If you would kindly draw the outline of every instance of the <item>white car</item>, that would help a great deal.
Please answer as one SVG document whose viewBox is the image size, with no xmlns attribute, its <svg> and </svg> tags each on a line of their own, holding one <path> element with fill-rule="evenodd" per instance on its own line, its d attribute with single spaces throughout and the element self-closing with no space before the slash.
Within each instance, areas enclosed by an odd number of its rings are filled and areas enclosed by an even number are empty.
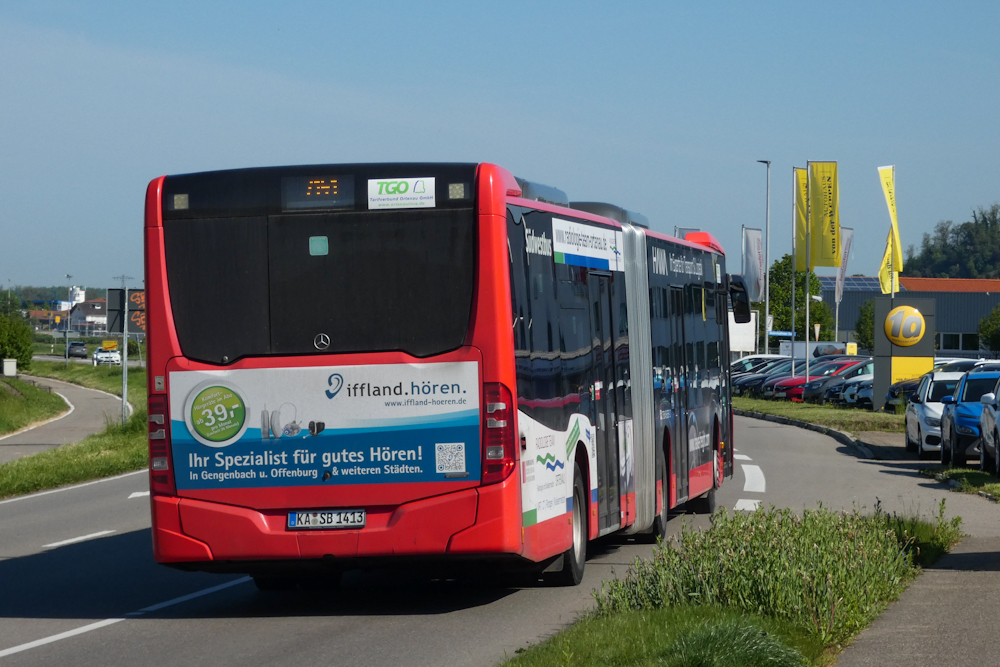
<svg viewBox="0 0 1000 667">
<path fill-rule="evenodd" d="M 93 366 L 106 365 L 121 365 L 121 358 L 120 353 L 116 350 L 106 350 L 99 348 L 94 351 L 92 358 Z"/>
<path fill-rule="evenodd" d="M 906 447 L 907 451 L 918 452 L 920 459 L 927 458 L 931 452 L 939 452 L 941 445 L 941 419 L 943 408 L 940 400 L 945 396 L 953 394 L 965 372 L 947 372 L 935 371 L 922 376 L 917 389 L 907 404 L 904 418 Z"/>
</svg>

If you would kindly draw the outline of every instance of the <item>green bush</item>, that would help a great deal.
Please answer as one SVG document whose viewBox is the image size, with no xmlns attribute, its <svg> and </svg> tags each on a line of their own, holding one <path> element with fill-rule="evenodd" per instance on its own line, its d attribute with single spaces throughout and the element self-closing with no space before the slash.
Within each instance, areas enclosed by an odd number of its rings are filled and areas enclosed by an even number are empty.
<svg viewBox="0 0 1000 667">
<path fill-rule="evenodd" d="M 19 371 L 30 368 L 32 353 L 32 331 L 29 325 L 21 319 L 13 317 L 0 316 L 0 358 L 7 359 L 16 359 Z"/>
<path fill-rule="evenodd" d="M 606 583 L 596 595 L 598 615 L 679 605 L 715 605 L 786 620 L 804 629 L 826 644 L 845 641 L 867 626 L 903 589 L 916 572 L 913 556 L 918 549 L 916 527 L 922 522 L 886 515 L 877 508 L 874 516 L 832 512 L 821 507 L 800 516 L 790 510 L 762 509 L 752 513 L 716 513 L 710 530 L 695 532 L 685 526 L 679 543 L 673 539 L 657 547 L 652 560 L 636 561 L 623 579 Z M 958 537 L 958 527 L 944 522 L 942 504 L 941 534 L 933 539 L 950 546 Z"/>
</svg>

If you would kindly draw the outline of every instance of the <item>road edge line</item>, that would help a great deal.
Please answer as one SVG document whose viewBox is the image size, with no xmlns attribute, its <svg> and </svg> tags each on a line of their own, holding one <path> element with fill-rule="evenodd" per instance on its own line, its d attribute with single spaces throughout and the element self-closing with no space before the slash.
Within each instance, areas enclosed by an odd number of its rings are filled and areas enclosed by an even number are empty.
<svg viewBox="0 0 1000 667">
<path fill-rule="evenodd" d="M 142 473 L 148 473 L 148 468 L 145 467 L 139 470 L 129 472 L 114 476 L 63 487 L 33 493 L 0 500 L 0 505 L 24 500 L 52 494 L 116 480 Z"/>
</svg>

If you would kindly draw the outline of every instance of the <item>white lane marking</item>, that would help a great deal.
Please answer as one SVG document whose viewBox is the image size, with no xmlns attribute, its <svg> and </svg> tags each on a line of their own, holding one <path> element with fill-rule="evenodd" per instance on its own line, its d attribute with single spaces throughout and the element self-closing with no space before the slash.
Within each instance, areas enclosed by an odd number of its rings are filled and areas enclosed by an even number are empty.
<svg viewBox="0 0 1000 667">
<path fill-rule="evenodd" d="M 143 469 L 119 475 L 74 485 L 17 497 L 4 500 L 0 500 L 0 505 L 39 497 L 89 486 L 96 484 L 112 481 L 139 474 L 148 474 L 148 468 Z"/>
<path fill-rule="evenodd" d="M 142 497 L 148 497 L 151 493 L 148 491 L 141 491 L 139 492 L 135 492 L 131 493 L 128 499 L 132 499 Z"/>
<path fill-rule="evenodd" d="M 250 581 L 252 577 L 244 576 L 244 577 L 222 584 L 163 602 L 146 607 L 136 612 L 130 612 L 127 616 L 135 616 L 150 612 L 157 611 L 178 604 L 223 590 Z"/>
<path fill-rule="evenodd" d="M 64 400 L 65 403 L 69 406 L 69 410 L 63 414 L 22 429 L 13 433 L 0 437 L 0 441 L 32 430 L 36 428 L 62 419 L 68 416 L 74 412 L 75 406 L 70 402 L 66 396 L 58 392 L 52 392 L 54 393 Z"/>
<path fill-rule="evenodd" d="M 735 460 L 748 461 L 752 460 L 751 457 L 745 455 L 739 454 L 734 454 L 734 458 Z"/>
<path fill-rule="evenodd" d="M 219 591 L 251 580 L 249 576 L 242 578 L 158 604 L 125 615 L 125 617 L 107 619 L 75 629 L 6 649 L 0 651 L 0 658 L 65 639 L 115 624 L 124 620 L 128 617 L 139 616 L 147 612 L 154 611 Z"/>
<path fill-rule="evenodd" d="M 765 478 L 760 466 L 741 464 L 746 479 L 744 487 L 745 492 L 765 493 L 766 487 Z"/>
<path fill-rule="evenodd" d="M 734 506 L 734 510 L 741 511 L 755 511 L 761 506 L 761 501 L 759 500 L 739 499 Z"/>
<path fill-rule="evenodd" d="M 114 530 L 106 530 L 54 543 L 43 545 L 43 548 L 54 548 L 84 541 L 111 534 L 115 532 Z"/>
<path fill-rule="evenodd" d="M 24 644 L 0 651 L 0 658 L 68 638 L 117 623 L 124 620 L 124 618 L 115 618 L 111 619 L 107 619 L 72 630 Z"/>
</svg>

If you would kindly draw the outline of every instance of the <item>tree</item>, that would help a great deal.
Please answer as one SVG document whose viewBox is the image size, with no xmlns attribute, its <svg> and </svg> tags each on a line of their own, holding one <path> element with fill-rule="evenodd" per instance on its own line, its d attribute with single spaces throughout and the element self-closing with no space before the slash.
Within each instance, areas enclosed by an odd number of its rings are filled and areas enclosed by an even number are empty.
<svg viewBox="0 0 1000 667">
<path fill-rule="evenodd" d="M 859 349 L 863 349 L 873 353 L 874 351 L 874 299 L 869 299 L 860 307 L 858 319 L 855 324 L 855 336 Z"/>
<path fill-rule="evenodd" d="M 902 276 L 958 278 L 1000 278 L 1000 204 L 995 204 L 987 209 L 981 207 L 973 211 L 971 220 L 957 225 L 951 221 L 941 221 L 935 227 L 933 234 L 924 233 L 919 254 L 911 245 L 908 249 Z"/>
<path fill-rule="evenodd" d="M 992 310 L 992 312 L 981 320 L 978 327 L 980 345 L 991 351 L 995 352 L 1000 351 L 1000 304 Z"/>
<path fill-rule="evenodd" d="M 30 367 L 32 355 L 32 331 L 28 324 L 16 316 L 12 317 L 0 316 L 0 358 L 7 359 L 13 358 L 17 360 L 19 369 L 26 369 Z"/>
<path fill-rule="evenodd" d="M 805 324 L 806 272 L 796 272 L 795 288 L 795 340 L 816 340 L 812 325 L 821 324 L 820 340 L 832 340 L 834 331 L 834 319 L 829 306 L 825 303 L 813 301 L 810 305 L 810 330 L 806 337 Z M 791 275 L 792 271 L 791 256 L 787 254 L 772 264 L 770 272 L 770 301 L 771 313 L 774 319 L 773 329 L 781 331 L 792 330 L 791 321 Z M 822 292 L 822 286 L 817 276 L 809 271 L 810 294 L 819 296 Z M 763 314 L 764 303 L 757 303 L 752 306 Z"/>
</svg>

